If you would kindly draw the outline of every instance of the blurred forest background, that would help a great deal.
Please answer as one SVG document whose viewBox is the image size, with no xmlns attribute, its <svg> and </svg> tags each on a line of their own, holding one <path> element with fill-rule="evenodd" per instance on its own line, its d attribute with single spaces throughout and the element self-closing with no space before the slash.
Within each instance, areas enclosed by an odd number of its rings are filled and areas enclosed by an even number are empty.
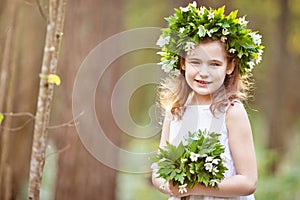
<svg viewBox="0 0 300 200">
<path fill-rule="evenodd" d="M 76 74 L 81 64 L 90 51 L 102 41 L 119 32 L 140 27 L 166 27 L 166 22 L 163 18 L 173 13 L 173 8 L 187 5 L 187 0 L 69 0 L 67 6 L 61 51 L 59 56 L 58 73 L 62 81 L 61 85 L 55 88 L 54 101 L 52 107 L 44 174 L 41 195 L 41 199 L 81 199 L 116 199 L 120 200 L 151 199 L 167 199 L 151 186 L 150 174 L 134 174 L 119 172 L 104 165 L 91 156 L 81 143 L 74 126 L 57 126 L 73 119 L 72 110 L 72 91 Z M 263 43 L 266 47 L 262 63 L 254 69 L 255 88 L 254 97 L 247 106 L 253 130 L 259 169 L 259 181 L 255 195 L 257 200 L 274 199 L 299 199 L 300 193 L 300 108 L 300 92 L 299 88 L 300 84 L 300 0 L 209 0 L 203 1 L 197 0 L 198 5 L 217 7 L 225 5 L 227 11 L 239 8 L 239 16 L 247 15 L 250 27 L 263 35 Z M 0 181 L 0 199 L 26 199 L 34 121 L 39 83 L 39 76 L 42 60 L 46 29 L 46 22 L 40 14 L 36 0 L 0 0 L 0 111 L 4 116 L 0 131 L 1 168 Z M 158 62 L 159 58 L 153 50 L 141 50 L 123 56 L 105 71 L 105 75 L 99 82 L 96 99 L 98 120 L 109 133 L 108 137 L 116 144 L 133 151 L 146 151 L 157 148 L 159 136 L 147 141 L 129 138 L 114 123 L 110 107 L 110 100 L 114 84 L 127 71 L 141 64 Z M 146 85 L 137 90 L 132 96 L 130 104 L 130 112 L 135 122 L 142 125 L 149 123 L 148 110 L 155 102 L 155 85 Z M 48 1 L 40 0 L 41 8 L 47 11 Z"/>
</svg>

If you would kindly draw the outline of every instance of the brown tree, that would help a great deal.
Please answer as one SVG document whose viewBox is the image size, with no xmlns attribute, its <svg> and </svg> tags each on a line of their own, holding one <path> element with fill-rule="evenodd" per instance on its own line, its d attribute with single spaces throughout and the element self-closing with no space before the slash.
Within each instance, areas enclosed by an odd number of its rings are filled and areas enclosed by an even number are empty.
<svg viewBox="0 0 300 200">
<path fill-rule="evenodd" d="M 292 52 L 288 50 L 287 42 L 291 28 L 292 18 L 289 6 L 289 1 L 283 0 L 278 0 L 279 14 L 277 17 L 275 29 L 274 40 L 273 46 L 268 47 L 273 52 L 272 65 L 269 69 L 270 73 L 268 84 L 268 90 L 269 94 L 265 100 L 264 104 L 266 105 L 269 126 L 268 141 L 268 148 L 277 153 L 271 165 L 270 173 L 275 173 L 279 166 L 282 159 L 288 150 L 290 139 L 293 138 L 293 126 L 297 119 L 297 110 L 299 110 L 296 102 L 299 102 L 299 92 L 294 87 L 299 84 L 299 77 L 298 79 L 299 69 L 295 68 L 298 59 Z"/>
<path fill-rule="evenodd" d="M 63 28 L 64 17 L 65 13 L 65 4 L 64 0 L 49 0 L 49 13 L 47 21 L 47 28 L 46 37 L 43 60 L 41 69 L 40 80 L 39 92 L 37 106 L 37 111 L 35 117 L 34 136 L 33 140 L 30 166 L 29 189 L 28 195 L 29 199 L 40 199 L 40 190 L 42 179 L 43 171 L 45 160 L 45 153 L 47 141 L 48 130 L 48 126 L 50 118 L 51 108 L 53 96 L 54 88 L 55 84 L 59 85 L 58 80 L 51 78 L 56 76 L 58 58 L 59 50 Z"/>
<path fill-rule="evenodd" d="M 105 39 L 122 30 L 124 1 L 120 0 L 109 1 L 101 0 L 90 0 L 86 1 L 74 0 L 68 6 L 68 13 L 66 17 L 65 38 L 62 48 L 62 59 L 58 65 L 69 66 L 66 68 L 60 68 L 59 73 L 62 78 L 62 86 L 59 92 L 60 98 L 55 100 L 56 110 L 52 120 L 54 124 L 58 124 L 62 121 L 68 121 L 73 118 L 71 105 L 72 99 L 72 93 L 75 77 L 80 65 L 91 50 L 97 45 Z M 116 175 L 116 171 L 107 167 L 95 159 L 85 148 L 80 141 L 74 127 L 64 127 L 52 131 L 51 137 L 55 139 L 58 150 L 62 150 L 58 155 L 58 172 L 57 177 L 55 199 L 115 199 Z M 110 107 L 110 96 L 121 66 L 117 62 L 106 71 L 103 79 L 99 82 L 96 100 L 96 104 L 98 119 L 101 124 L 107 130 L 108 136 L 114 143 L 119 144 L 120 132 L 113 122 Z M 64 114 L 60 113 L 63 108 Z"/>
<path fill-rule="evenodd" d="M 16 64 L 16 58 L 17 54 L 15 50 L 16 48 L 16 43 L 15 41 L 17 36 L 15 27 L 17 15 L 18 5 L 19 2 L 16 0 L 10 3 L 7 1 L 4 5 L 4 11 L 1 17 L 7 19 L 5 26 L 3 21 L 1 21 L 1 26 L 8 28 L 5 32 L 5 41 L 3 47 L 3 52 L 1 61 L 0 74 L 0 110 L 3 112 L 7 112 L 11 111 L 13 107 L 13 103 L 15 87 L 15 78 L 17 65 Z M 3 124 L 0 130 L 0 195 L 0 199 L 6 200 L 11 199 L 12 195 L 12 171 L 11 164 L 9 161 L 9 150 L 10 137 L 8 128 L 4 129 L 2 127 L 10 127 L 12 123 L 11 118 L 6 113 L 5 117 L 7 117 Z"/>
</svg>

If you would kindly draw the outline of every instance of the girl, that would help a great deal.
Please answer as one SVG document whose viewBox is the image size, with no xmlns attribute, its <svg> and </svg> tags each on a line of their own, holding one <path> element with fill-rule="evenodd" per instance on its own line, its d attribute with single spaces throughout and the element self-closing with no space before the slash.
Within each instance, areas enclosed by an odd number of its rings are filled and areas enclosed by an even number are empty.
<svg viewBox="0 0 300 200">
<path fill-rule="evenodd" d="M 179 193 L 179 188 L 171 183 L 166 183 L 164 179 L 158 178 L 157 165 L 153 165 L 152 182 L 162 192 L 170 195 L 170 199 L 208 200 L 213 199 L 230 199 L 253 200 L 257 179 L 257 168 L 251 128 L 246 111 L 241 101 L 246 98 L 245 91 L 250 88 L 248 78 L 254 65 L 260 63 L 262 53 L 261 36 L 247 28 L 246 18 L 236 18 L 237 11 L 231 12 L 228 16 L 224 16 L 224 7 L 216 9 L 197 8 L 195 1 L 184 8 L 175 9 L 176 13 L 167 19 L 169 27 L 164 30 L 157 44 L 162 47 L 161 60 L 162 69 L 171 75 L 162 83 L 159 92 L 160 102 L 166 113 L 163 125 L 160 145 L 162 149 L 168 142 L 177 145 L 189 131 L 193 132 L 198 129 L 217 132 L 221 134 L 220 139 L 225 148 L 226 165 L 228 169 L 225 173 L 225 178 L 218 185 L 219 189 L 197 185 L 192 188 L 186 188 L 185 192 Z"/>
</svg>

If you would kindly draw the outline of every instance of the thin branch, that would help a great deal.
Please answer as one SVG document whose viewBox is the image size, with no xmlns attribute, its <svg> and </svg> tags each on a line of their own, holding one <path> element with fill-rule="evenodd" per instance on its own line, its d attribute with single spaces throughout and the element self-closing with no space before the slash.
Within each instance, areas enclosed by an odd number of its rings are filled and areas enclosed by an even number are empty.
<svg viewBox="0 0 300 200">
<path fill-rule="evenodd" d="M 47 21 L 47 18 L 45 13 L 42 7 L 40 0 L 36 0 L 36 2 L 39 12 L 44 20 Z"/>
<path fill-rule="evenodd" d="M 31 117 L 27 120 L 21 125 L 17 127 L 13 128 L 9 128 L 4 126 L 0 126 L 0 129 L 5 130 L 12 132 L 18 131 L 22 129 L 28 124 L 32 121 L 35 120 L 35 116 L 32 113 L 28 112 L 24 112 L 14 113 L 10 112 L 8 113 L 3 113 L 1 114 L 5 116 L 16 117 L 28 116 Z"/>
<path fill-rule="evenodd" d="M 6 130 L 11 132 L 15 132 L 21 130 L 28 124 L 35 119 L 31 118 L 27 120 L 23 123 L 23 124 L 19 126 L 14 128 L 2 127 L 0 125 L 0 129 Z"/>
<path fill-rule="evenodd" d="M 18 117 L 24 116 L 28 116 L 31 118 L 27 120 L 23 123 L 23 124 L 17 127 L 11 128 L 10 128 L 3 126 L 3 128 L 0 124 L 0 129 L 7 130 L 11 132 L 15 132 L 20 130 L 24 128 L 27 124 L 34 120 L 35 120 L 35 116 L 32 113 L 28 112 L 13 113 L 9 112 L 11 113 L 1 113 L 5 116 Z M 74 126 L 79 118 L 80 117 L 85 113 L 83 112 L 82 111 L 79 115 L 72 119 L 64 123 L 57 125 L 48 126 L 47 128 L 50 129 L 55 129 L 60 128 L 66 126 Z"/>
<path fill-rule="evenodd" d="M 84 114 L 84 112 L 81 112 L 79 115 L 72 119 L 62 124 L 49 126 L 46 128 L 50 129 L 54 129 L 59 128 L 66 126 L 74 126 L 76 124 L 76 120 Z"/>
<path fill-rule="evenodd" d="M 35 118 L 35 115 L 29 112 L 20 112 L 16 113 L 11 112 L 7 113 L 1 113 L 5 116 L 10 116 L 15 117 L 28 116 L 34 118 Z"/>
<path fill-rule="evenodd" d="M 71 144 L 67 144 L 66 146 L 61 149 L 58 150 L 54 152 L 52 152 L 46 155 L 45 160 L 46 160 L 51 156 L 60 154 L 64 152 L 70 148 L 71 148 L 72 145 Z"/>
</svg>

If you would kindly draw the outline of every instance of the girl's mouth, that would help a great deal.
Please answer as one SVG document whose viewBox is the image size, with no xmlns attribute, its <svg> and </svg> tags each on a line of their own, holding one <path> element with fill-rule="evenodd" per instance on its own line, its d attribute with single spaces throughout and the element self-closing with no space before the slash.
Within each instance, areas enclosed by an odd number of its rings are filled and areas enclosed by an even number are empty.
<svg viewBox="0 0 300 200">
<path fill-rule="evenodd" d="M 195 79 L 195 80 L 199 86 L 204 87 L 205 87 L 211 82 L 208 82 L 203 80 L 199 80 Z"/>
</svg>

